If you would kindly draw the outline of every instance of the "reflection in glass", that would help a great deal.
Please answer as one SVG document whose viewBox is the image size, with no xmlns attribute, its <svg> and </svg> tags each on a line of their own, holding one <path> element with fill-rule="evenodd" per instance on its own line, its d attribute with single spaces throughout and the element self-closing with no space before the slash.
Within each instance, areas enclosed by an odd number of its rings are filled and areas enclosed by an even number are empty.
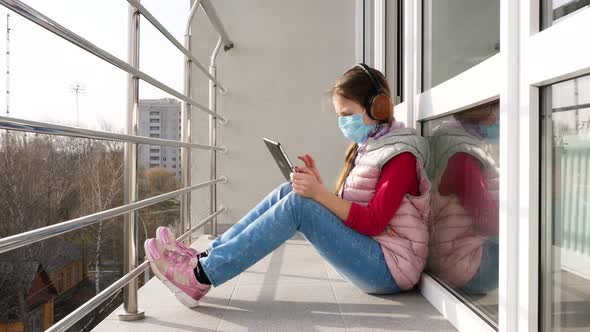
<svg viewBox="0 0 590 332">
<path fill-rule="evenodd" d="M 423 0 L 423 92 L 455 76 L 480 63 L 499 52 L 500 46 L 499 32 L 500 28 L 500 17 L 499 0 Z"/>
<path fill-rule="evenodd" d="M 544 21 L 543 24 L 544 27 L 548 27 L 562 20 L 583 8 L 590 6 L 590 0 L 543 0 Z"/>
<path fill-rule="evenodd" d="M 429 272 L 468 301 L 493 322 L 497 323 L 498 301 L 498 205 L 499 175 L 498 162 L 499 131 L 498 102 L 425 123 L 425 136 L 429 136 L 431 147 L 430 175 L 433 183 L 433 194 L 431 202 Z"/>
<path fill-rule="evenodd" d="M 544 147 L 542 161 L 544 178 L 542 192 L 547 193 L 543 201 L 542 218 L 542 245 L 541 249 L 542 285 L 542 313 L 543 331 L 581 331 L 590 328 L 588 313 L 590 309 L 590 214 L 590 103 L 590 77 L 586 76 L 556 84 L 544 89 L 545 107 L 544 125 L 542 133 Z"/>
</svg>

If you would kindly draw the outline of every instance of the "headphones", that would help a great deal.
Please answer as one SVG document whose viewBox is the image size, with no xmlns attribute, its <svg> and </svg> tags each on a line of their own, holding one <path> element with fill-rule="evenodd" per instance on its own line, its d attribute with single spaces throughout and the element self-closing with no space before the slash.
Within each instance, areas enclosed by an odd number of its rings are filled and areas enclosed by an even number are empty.
<svg viewBox="0 0 590 332">
<path fill-rule="evenodd" d="M 377 78 L 372 74 L 370 69 L 365 63 L 358 63 L 352 68 L 360 68 L 365 72 L 370 79 L 373 89 L 367 98 L 365 105 L 367 111 L 367 115 L 372 119 L 378 121 L 382 121 L 390 118 L 393 110 L 391 97 L 384 89 Z"/>
</svg>

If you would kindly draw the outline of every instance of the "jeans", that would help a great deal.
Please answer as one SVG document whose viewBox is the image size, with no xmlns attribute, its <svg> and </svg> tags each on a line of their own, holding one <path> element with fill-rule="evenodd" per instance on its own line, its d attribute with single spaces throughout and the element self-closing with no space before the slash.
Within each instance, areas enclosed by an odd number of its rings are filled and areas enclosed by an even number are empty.
<svg viewBox="0 0 590 332">
<path fill-rule="evenodd" d="M 478 270 L 472 279 L 460 289 L 463 292 L 470 294 L 486 294 L 489 292 L 498 288 L 499 274 L 499 245 L 497 239 L 490 237 L 484 244 L 482 252 L 482 256 L 480 266 Z"/>
<path fill-rule="evenodd" d="M 213 241 L 209 248 L 209 256 L 200 259 L 203 269 L 213 286 L 218 286 L 238 275 L 276 249 L 299 231 L 329 264 L 330 264 L 346 279 L 363 291 L 372 294 L 391 294 L 401 292 L 386 264 L 381 247 L 373 238 L 359 233 L 345 225 L 342 220 L 319 203 L 292 192 L 291 184 L 286 182 L 275 189 L 254 208 L 226 232 Z"/>
</svg>

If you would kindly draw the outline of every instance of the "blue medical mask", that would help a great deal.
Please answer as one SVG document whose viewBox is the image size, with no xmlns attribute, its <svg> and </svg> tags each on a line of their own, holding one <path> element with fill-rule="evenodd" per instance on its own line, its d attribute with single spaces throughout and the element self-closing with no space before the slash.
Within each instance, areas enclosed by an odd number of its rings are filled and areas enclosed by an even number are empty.
<svg viewBox="0 0 590 332">
<path fill-rule="evenodd" d="M 496 121 L 494 124 L 490 125 L 484 125 L 480 124 L 479 126 L 481 130 L 484 134 L 487 141 L 491 144 L 499 144 L 499 120 L 498 117 Z"/>
<path fill-rule="evenodd" d="M 368 125 L 365 124 L 362 118 L 363 113 L 360 113 L 348 116 L 343 116 L 339 117 L 339 126 L 344 136 L 349 139 L 359 144 L 363 142 L 367 138 L 369 134 L 376 126 L 376 124 Z"/>
</svg>

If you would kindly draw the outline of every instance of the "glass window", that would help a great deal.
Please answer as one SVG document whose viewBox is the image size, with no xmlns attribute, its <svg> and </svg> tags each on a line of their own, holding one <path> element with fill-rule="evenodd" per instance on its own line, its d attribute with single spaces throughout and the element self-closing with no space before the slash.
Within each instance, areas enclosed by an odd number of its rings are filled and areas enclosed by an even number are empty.
<svg viewBox="0 0 590 332">
<path fill-rule="evenodd" d="M 404 65 L 404 4 L 404 0 L 397 0 L 397 18 L 396 23 L 397 27 L 396 32 L 397 38 L 396 53 L 397 59 L 396 64 L 397 72 L 396 81 L 396 85 L 395 89 L 398 100 L 400 103 L 404 101 L 403 99 Z"/>
<path fill-rule="evenodd" d="M 431 199 L 430 238 L 427 272 L 444 285 L 493 325 L 498 325 L 498 286 L 499 172 L 499 103 L 495 102 L 455 114 L 423 122 L 423 135 L 429 139 L 431 152 L 431 167 L 429 171 L 433 187 Z"/>
<path fill-rule="evenodd" d="M 543 331 L 581 331 L 590 329 L 590 318 L 588 314 L 590 305 L 590 134 L 590 76 L 585 76 L 549 86 L 543 89 L 544 107 L 542 134 L 542 155 L 541 172 L 542 176 L 541 205 L 541 274 L 541 305 Z"/>
<path fill-rule="evenodd" d="M 543 27 L 548 27 L 564 19 L 574 13 L 577 12 L 583 8 L 590 6 L 590 0 L 543 0 Z"/>
<path fill-rule="evenodd" d="M 158 153 L 161 151 L 158 149 L 150 149 L 150 153 Z"/>
<path fill-rule="evenodd" d="M 159 116 L 160 113 L 156 111 L 151 111 L 150 114 L 150 116 Z"/>
<path fill-rule="evenodd" d="M 150 123 L 158 123 L 161 121 L 158 119 L 150 119 Z"/>
<path fill-rule="evenodd" d="M 423 78 L 422 87 L 425 91 L 459 74 L 498 53 L 500 48 L 499 41 L 500 20 L 499 11 L 499 0 L 423 0 Z"/>
<path fill-rule="evenodd" d="M 386 63 L 386 75 L 390 84 L 392 99 L 394 105 L 403 102 L 404 50 L 404 0 L 386 1 Z"/>
<path fill-rule="evenodd" d="M 160 130 L 160 127 L 158 126 L 150 126 L 150 130 Z"/>
</svg>

